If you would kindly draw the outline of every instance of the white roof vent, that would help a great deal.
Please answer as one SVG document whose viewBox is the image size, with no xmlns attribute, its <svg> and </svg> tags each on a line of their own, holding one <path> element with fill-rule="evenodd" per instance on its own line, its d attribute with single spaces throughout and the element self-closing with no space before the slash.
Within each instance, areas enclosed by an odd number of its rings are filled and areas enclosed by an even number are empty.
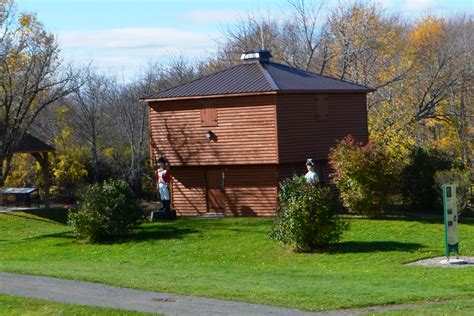
<svg viewBox="0 0 474 316">
<path fill-rule="evenodd" d="M 264 62 L 269 62 L 272 56 L 269 50 L 257 49 L 255 50 L 249 51 L 242 54 L 240 59 L 245 62 L 251 62 L 255 61 Z"/>
</svg>

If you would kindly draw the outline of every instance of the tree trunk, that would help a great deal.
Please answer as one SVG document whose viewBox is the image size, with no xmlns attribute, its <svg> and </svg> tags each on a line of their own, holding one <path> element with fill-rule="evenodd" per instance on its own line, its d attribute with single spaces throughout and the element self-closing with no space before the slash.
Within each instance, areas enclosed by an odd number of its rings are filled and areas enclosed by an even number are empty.
<svg viewBox="0 0 474 316">
<path fill-rule="evenodd" d="M 39 162 L 42 169 L 43 176 L 44 180 L 43 186 L 44 200 L 44 204 L 46 208 L 50 208 L 50 188 L 51 182 L 50 178 L 49 165 L 48 153 L 46 152 L 44 153 L 32 153 L 35 159 Z"/>
<path fill-rule="evenodd" d="M 94 134 L 92 141 L 92 150 L 94 177 L 93 175 L 93 180 L 96 184 L 99 180 L 100 176 L 99 164 L 97 148 L 97 139 L 95 135 Z"/>
</svg>

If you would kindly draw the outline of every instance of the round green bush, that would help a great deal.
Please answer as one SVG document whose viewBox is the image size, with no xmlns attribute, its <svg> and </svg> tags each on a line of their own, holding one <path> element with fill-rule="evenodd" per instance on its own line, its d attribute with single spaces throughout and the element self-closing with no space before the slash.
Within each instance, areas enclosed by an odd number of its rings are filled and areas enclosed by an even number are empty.
<svg viewBox="0 0 474 316">
<path fill-rule="evenodd" d="M 442 205 L 442 190 L 441 188 L 443 184 L 456 184 L 457 186 L 456 193 L 457 195 L 458 211 L 460 215 L 468 207 L 469 201 L 469 192 L 471 188 L 472 183 L 472 174 L 469 170 L 453 169 L 447 170 L 437 171 L 434 176 L 437 189 L 437 204 Z M 441 206 L 439 209 L 440 213 L 442 210 Z"/>
<path fill-rule="evenodd" d="M 271 237 L 283 244 L 292 245 L 295 251 L 302 252 L 311 252 L 325 247 L 339 241 L 343 233 L 348 227 L 348 223 L 335 216 L 336 208 L 331 197 L 329 189 L 323 188 L 318 184 L 307 183 L 304 177 L 293 176 L 295 177 L 285 180 L 280 185 L 280 189 L 278 197 L 279 201 L 279 206 L 276 219 L 271 233 Z"/>
<path fill-rule="evenodd" d="M 436 184 L 436 173 L 445 170 L 450 170 L 454 164 L 453 159 L 449 153 L 431 148 L 414 147 L 410 155 L 410 163 L 402 169 L 401 178 L 402 182 L 401 191 L 403 199 L 413 209 L 419 211 L 430 211 L 439 212 L 442 208 L 441 199 L 441 190 Z"/>
<path fill-rule="evenodd" d="M 126 236 L 133 227 L 138 224 L 142 217 L 142 213 L 134 198 L 133 193 L 126 182 L 119 180 L 113 180 L 88 186 L 83 193 L 80 203 L 80 209 L 76 212 L 70 212 L 68 220 L 68 224 L 73 228 L 76 237 L 93 243 L 111 239 L 115 237 L 121 237 Z"/>
<path fill-rule="evenodd" d="M 363 214 L 370 217 L 376 217 L 381 215 L 385 207 L 389 205 L 397 187 L 399 170 L 396 164 L 381 144 L 372 142 L 367 144 L 357 143 L 351 136 L 347 136 L 331 149 L 329 163 L 334 171 L 332 180 L 339 190 L 342 202 L 349 212 Z"/>
</svg>

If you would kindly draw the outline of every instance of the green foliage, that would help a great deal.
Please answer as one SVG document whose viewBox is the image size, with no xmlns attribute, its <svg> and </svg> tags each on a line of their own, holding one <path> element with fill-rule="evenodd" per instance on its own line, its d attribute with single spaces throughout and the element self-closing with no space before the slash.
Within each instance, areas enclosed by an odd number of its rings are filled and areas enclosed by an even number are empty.
<svg viewBox="0 0 474 316">
<path fill-rule="evenodd" d="M 402 179 L 401 193 L 405 202 L 409 204 L 414 210 L 433 210 L 441 208 L 439 196 L 441 191 L 435 186 L 435 173 L 438 171 L 451 169 L 453 165 L 452 158 L 447 153 L 432 149 L 424 149 L 420 147 L 414 147 L 410 156 L 410 162 L 402 171 Z"/>
<path fill-rule="evenodd" d="M 451 169 L 449 170 L 437 171 L 434 176 L 437 190 L 438 193 L 437 198 L 439 204 L 441 204 L 442 200 L 441 185 L 446 184 L 456 184 L 457 186 L 456 192 L 457 196 L 458 204 L 458 210 L 462 212 L 466 208 L 468 204 L 469 194 L 470 187 L 472 182 L 471 175 L 468 171 L 457 169 Z"/>
<path fill-rule="evenodd" d="M 116 181 L 106 181 L 101 184 L 95 184 L 86 188 L 81 202 L 79 211 L 69 213 L 69 224 L 74 230 L 75 235 L 79 238 L 86 240 L 91 243 L 98 242 L 115 237 L 121 237 L 126 236 L 142 217 L 142 213 L 134 199 L 133 194 L 126 182 L 120 180 Z"/>
<path fill-rule="evenodd" d="M 155 171 L 151 164 L 149 160 L 147 160 L 143 165 L 142 170 L 142 174 L 144 175 L 142 183 L 142 197 L 148 200 L 156 200 L 157 198 L 157 192 L 156 181 L 154 171 Z"/>
<path fill-rule="evenodd" d="M 293 245 L 296 251 L 303 252 L 308 252 L 316 250 L 339 241 L 344 230 L 348 228 L 348 224 L 335 216 L 336 209 L 334 206 L 329 189 L 323 188 L 317 184 L 308 184 L 304 177 L 295 176 L 291 179 L 284 180 L 280 185 L 280 191 L 278 196 L 279 202 L 279 207 L 276 219 L 271 233 L 271 237 L 283 244 Z"/>
<path fill-rule="evenodd" d="M 55 144 L 56 151 L 52 167 L 52 189 L 51 193 L 54 200 L 69 203 L 75 202 L 78 197 L 80 189 L 84 187 L 86 178 L 88 174 L 86 167 L 88 158 L 85 150 L 77 145 L 73 144 L 71 140 L 73 129 L 65 125 L 64 116 L 69 110 L 63 107 L 58 108 L 58 120 L 63 125 L 60 133 L 55 139 Z"/>
<path fill-rule="evenodd" d="M 85 178 L 88 174 L 83 161 L 83 152 L 80 148 L 71 146 L 68 150 L 59 150 L 55 157 L 54 166 L 52 172 L 53 183 L 52 192 L 53 200 L 60 201 L 71 203 L 77 199 L 79 191 L 85 184 Z"/>
<path fill-rule="evenodd" d="M 378 215 L 390 202 L 397 185 L 397 179 L 398 171 L 396 163 L 392 161 L 390 156 L 380 144 L 372 142 L 365 145 L 358 143 L 349 135 L 338 143 L 336 147 L 331 150 L 329 163 L 334 170 L 333 181 L 340 191 L 342 201 L 344 206 L 351 212 L 358 213 L 373 217 Z"/>
</svg>

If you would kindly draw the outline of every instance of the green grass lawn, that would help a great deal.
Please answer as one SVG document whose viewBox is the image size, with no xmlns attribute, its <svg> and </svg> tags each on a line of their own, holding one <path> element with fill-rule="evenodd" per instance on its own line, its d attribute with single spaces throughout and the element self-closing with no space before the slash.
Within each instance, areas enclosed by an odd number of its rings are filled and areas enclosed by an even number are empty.
<svg viewBox="0 0 474 316">
<path fill-rule="evenodd" d="M 474 309 L 474 299 L 466 299 L 464 300 L 456 300 L 445 302 L 434 302 L 426 304 L 421 304 L 420 306 L 400 309 L 377 313 L 367 313 L 364 315 L 385 315 L 383 316 L 392 315 L 406 316 L 417 315 L 453 315 L 460 316 L 464 315 L 469 316 L 473 315 Z"/>
<path fill-rule="evenodd" d="M 74 315 L 78 316 L 82 315 L 87 316 L 91 315 L 136 316 L 152 315 L 154 314 L 136 312 L 105 308 L 77 305 L 64 304 L 33 299 L 12 296 L 0 294 L 0 315 L 8 315 L 13 316 L 17 315 L 26 316 L 40 315 L 42 316 L 49 315 L 53 316 L 62 315 Z"/>
<path fill-rule="evenodd" d="M 0 271 L 43 275 L 105 283 L 124 287 L 229 299 L 311 310 L 327 310 L 440 299 L 474 299 L 474 268 L 452 269 L 431 267 L 405 266 L 404 263 L 424 258 L 444 255 L 444 227 L 441 220 L 382 220 L 350 219 L 351 227 L 340 244 L 327 252 L 310 254 L 294 253 L 267 237 L 273 220 L 252 218 L 230 218 L 214 220 L 183 219 L 173 222 L 143 224 L 128 240 L 121 243 L 93 245 L 77 243 L 66 225 L 45 218 L 44 214 L 0 214 Z M 459 224 L 459 236 L 462 255 L 474 256 L 474 222 Z"/>
</svg>

